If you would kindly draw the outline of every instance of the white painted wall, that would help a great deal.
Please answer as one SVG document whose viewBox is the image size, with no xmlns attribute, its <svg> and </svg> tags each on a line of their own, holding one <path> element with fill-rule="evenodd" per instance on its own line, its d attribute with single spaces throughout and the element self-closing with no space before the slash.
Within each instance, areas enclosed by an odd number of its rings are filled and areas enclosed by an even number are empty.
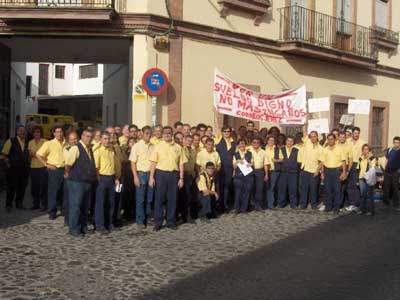
<svg viewBox="0 0 400 300">
<path fill-rule="evenodd" d="M 25 63 L 21 63 L 13 62 L 11 65 L 10 92 L 11 98 L 11 122 L 10 133 L 12 136 L 15 130 L 16 122 L 16 116 L 19 115 L 22 124 L 26 123 L 25 122 L 25 115 L 31 113 L 36 113 L 38 109 L 37 101 L 34 101 L 30 98 L 26 98 L 26 84 L 27 66 Z"/>
<path fill-rule="evenodd" d="M 104 65 L 104 81 L 103 85 L 104 89 L 103 98 L 103 114 L 102 118 L 104 126 L 119 124 L 124 124 L 128 122 L 130 113 L 128 103 L 133 100 L 129 93 L 129 69 L 128 65 L 112 64 Z"/>
<path fill-rule="evenodd" d="M 73 95 L 77 95 L 98 94 L 103 94 L 103 83 L 104 65 L 100 64 L 98 66 L 98 78 L 79 79 L 79 67 L 85 65 L 83 64 L 74 64 L 73 67 Z"/>
</svg>

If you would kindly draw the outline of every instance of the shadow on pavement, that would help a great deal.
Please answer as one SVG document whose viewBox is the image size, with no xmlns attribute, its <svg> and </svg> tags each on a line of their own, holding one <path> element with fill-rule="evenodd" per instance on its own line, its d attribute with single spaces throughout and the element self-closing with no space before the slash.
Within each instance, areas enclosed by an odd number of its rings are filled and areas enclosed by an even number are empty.
<svg viewBox="0 0 400 300">
<path fill-rule="evenodd" d="M 140 299 L 187 300 L 219 299 L 240 300 L 261 300 L 277 299 L 281 300 L 348 299 L 370 300 L 400 299 L 400 214 L 388 208 L 378 209 L 377 215 L 373 218 L 364 216 L 352 215 L 346 216 L 313 228 L 209 269 L 149 294 L 143 295 Z"/>
</svg>

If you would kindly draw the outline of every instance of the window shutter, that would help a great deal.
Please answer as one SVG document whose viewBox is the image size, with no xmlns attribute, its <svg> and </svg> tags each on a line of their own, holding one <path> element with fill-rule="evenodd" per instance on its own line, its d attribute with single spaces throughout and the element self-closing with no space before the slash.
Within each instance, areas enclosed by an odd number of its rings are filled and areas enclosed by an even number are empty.
<svg viewBox="0 0 400 300">
<path fill-rule="evenodd" d="M 344 20 L 348 22 L 351 22 L 351 0 L 337 0 L 337 18 L 342 18 L 342 16 Z M 342 3 L 343 5 L 343 16 L 342 13 Z"/>
<path fill-rule="evenodd" d="M 388 3 L 385 1 L 379 0 L 375 0 L 375 22 L 377 26 L 387 29 L 387 23 Z"/>
<path fill-rule="evenodd" d="M 292 6 L 297 5 L 303 7 L 307 8 L 305 7 L 307 7 L 306 2 L 306 0 L 291 0 L 291 4 Z"/>
</svg>

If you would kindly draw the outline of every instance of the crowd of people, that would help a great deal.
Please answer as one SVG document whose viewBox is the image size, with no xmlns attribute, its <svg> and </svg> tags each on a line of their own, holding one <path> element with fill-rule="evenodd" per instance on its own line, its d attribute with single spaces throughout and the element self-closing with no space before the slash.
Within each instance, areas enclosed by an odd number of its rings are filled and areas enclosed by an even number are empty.
<svg viewBox="0 0 400 300">
<path fill-rule="evenodd" d="M 399 210 L 398 190 L 400 163 L 400 137 L 394 137 L 392 146 L 384 151 L 383 159 L 374 156 L 369 145 L 360 139 L 360 128 L 349 126 L 342 131 L 335 129 L 329 134 L 320 136 L 315 130 L 307 135 L 299 133 L 294 136 L 282 134 L 278 127 L 257 129 L 253 121 L 248 121 L 246 126 L 240 126 L 237 130 L 226 125 L 215 133 L 212 126 L 201 124 L 194 126 L 177 122 L 173 126 L 146 126 L 140 129 L 135 125 L 113 126 L 102 130 L 89 127 L 76 131 L 70 126 L 54 126 L 51 140 L 45 140 L 40 126 L 17 126 L 15 137 L 8 139 L 3 147 L 0 158 L 7 163 L 7 186 L 6 209 L 11 212 L 14 201 L 16 209 L 25 209 L 23 204 L 26 188 L 30 180 L 33 203 L 31 209 L 47 211 L 51 220 L 57 218 L 59 207 L 72 236 L 79 236 L 90 232 L 107 233 L 122 225 L 124 219 L 136 221 L 139 230 L 151 225 L 156 232 L 164 228 L 177 229 L 177 224 L 189 222 L 206 222 L 225 213 L 243 214 L 251 210 L 262 211 L 289 206 L 293 209 L 316 209 L 337 214 L 342 209 L 370 216 L 374 215 L 374 191 L 376 185 L 383 185 L 384 192 L 383 203 Z M 383 182 L 376 182 L 375 170 L 379 167 L 383 172 Z"/>
</svg>

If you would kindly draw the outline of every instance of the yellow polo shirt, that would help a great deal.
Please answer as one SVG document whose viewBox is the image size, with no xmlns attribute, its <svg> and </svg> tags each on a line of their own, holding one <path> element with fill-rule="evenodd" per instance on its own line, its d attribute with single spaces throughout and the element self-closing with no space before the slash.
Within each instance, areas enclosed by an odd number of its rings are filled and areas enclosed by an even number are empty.
<svg viewBox="0 0 400 300">
<path fill-rule="evenodd" d="M 40 139 L 37 144 L 35 140 L 31 140 L 28 144 L 28 150 L 33 153 L 36 154 L 36 153 L 46 141 L 46 139 Z M 34 169 L 41 168 L 45 167 L 44 166 L 37 158 L 33 156 L 31 159 L 31 165 L 30 167 Z"/>
<path fill-rule="evenodd" d="M 328 168 L 338 168 L 342 167 L 342 161 L 346 161 L 346 157 L 341 147 L 339 147 L 336 145 L 332 147 L 328 146 L 324 148 L 323 149 L 322 157 L 322 161 L 325 167 Z"/>
<path fill-rule="evenodd" d="M 318 169 L 319 165 L 319 162 L 322 161 L 323 157 L 322 158 L 323 152 L 323 148 L 319 143 L 313 144 L 312 142 L 308 142 L 299 152 L 301 167 L 304 171 L 311 173 L 315 173 Z"/>
<path fill-rule="evenodd" d="M 143 140 L 141 140 L 135 144 L 132 148 L 129 159 L 132 162 L 136 163 L 136 165 L 137 171 L 142 172 L 149 172 L 151 164 L 150 159 L 151 153 L 153 150 L 154 146 L 151 142 L 147 143 Z"/>
<path fill-rule="evenodd" d="M 348 142 L 344 143 L 340 143 L 340 142 L 336 144 L 338 147 L 341 147 L 346 157 L 346 165 L 349 165 L 350 162 L 353 162 L 353 149 L 349 143 Z"/>
<path fill-rule="evenodd" d="M 264 167 L 267 163 L 266 162 L 266 151 L 261 148 L 260 148 L 256 150 L 251 146 L 250 145 L 249 150 L 252 154 L 254 162 L 254 167 L 255 169 L 259 169 L 264 168 Z"/>
<path fill-rule="evenodd" d="M 269 146 L 266 146 L 265 153 L 265 162 L 268 166 L 269 164 L 269 169 L 270 171 L 274 171 L 275 168 L 274 163 L 275 150 L 275 146 L 274 145 L 271 149 Z"/>
<path fill-rule="evenodd" d="M 118 161 L 115 151 L 112 146 L 108 147 L 107 148 L 102 145 L 94 154 L 95 165 L 100 175 L 109 176 L 113 176 L 115 175 L 118 179 L 120 175 L 120 170 L 118 170 Z"/>
<path fill-rule="evenodd" d="M 11 139 L 8 139 L 5 143 L 2 150 L 2 154 L 5 155 L 9 155 L 11 148 L 12 144 Z M 25 145 L 25 140 L 17 136 L 17 139 L 19 143 L 22 150 L 23 151 L 24 151 Z"/>
<path fill-rule="evenodd" d="M 359 139 L 356 141 L 354 141 L 353 139 L 349 141 L 349 142 L 350 147 L 351 145 L 352 151 L 353 162 L 358 163 L 360 158 L 362 154 L 362 147 L 365 143 L 363 140 Z"/>
<path fill-rule="evenodd" d="M 210 177 L 205 171 L 204 173 L 200 174 L 196 181 L 199 191 L 204 191 L 208 190 L 216 192 L 215 191 L 215 178 Z"/>
<path fill-rule="evenodd" d="M 150 161 L 156 163 L 156 169 L 164 171 L 179 171 L 179 165 L 187 162 L 186 158 L 183 153 L 182 147 L 178 144 L 174 142 L 168 143 L 163 141 L 156 145 L 155 144 L 154 150 L 150 157 Z"/>
<path fill-rule="evenodd" d="M 122 146 L 127 144 L 128 140 L 128 138 L 124 136 L 120 136 L 118 139 L 119 145 Z"/>
<path fill-rule="evenodd" d="M 187 161 L 184 166 L 184 171 L 189 174 L 193 176 L 195 175 L 195 167 L 197 156 L 197 154 L 195 150 L 191 148 L 189 150 L 186 146 L 185 148 L 184 146 L 183 151 Z"/>
<path fill-rule="evenodd" d="M 162 138 L 158 138 L 154 136 L 152 137 L 151 137 L 150 141 L 153 145 L 157 145 L 161 143 L 163 140 Z"/>
<path fill-rule="evenodd" d="M 64 149 L 66 144 L 64 139 L 61 143 L 55 138 L 54 139 L 47 141 L 41 146 L 37 152 L 37 154 L 44 158 L 48 164 L 56 166 L 58 168 L 62 168 L 65 166 Z"/>
<path fill-rule="evenodd" d="M 376 159 L 374 159 L 370 161 L 369 157 L 367 157 L 361 156 L 361 161 L 359 161 L 358 170 L 359 168 L 359 177 L 360 179 L 364 178 L 365 174 L 367 170 L 368 162 L 369 160 L 369 164 L 370 168 L 375 168 L 376 166 Z"/>
<path fill-rule="evenodd" d="M 100 148 L 101 144 L 101 143 L 96 141 L 92 141 L 92 151 L 93 153 Z"/>
<path fill-rule="evenodd" d="M 216 168 L 220 168 L 219 167 L 221 164 L 221 160 L 219 155 L 218 152 L 215 151 L 209 152 L 205 149 L 203 149 L 197 154 L 196 163 L 198 165 L 199 165 L 201 170 L 205 170 L 205 165 L 206 167 L 207 162 L 213 162 Z"/>
<path fill-rule="evenodd" d="M 65 165 L 72 166 L 73 166 L 80 155 L 79 149 L 77 145 L 74 145 L 69 149 L 65 155 Z M 79 143 L 81 144 L 88 155 L 91 160 L 91 158 L 90 151 L 86 145 L 80 141 Z"/>
</svg>

